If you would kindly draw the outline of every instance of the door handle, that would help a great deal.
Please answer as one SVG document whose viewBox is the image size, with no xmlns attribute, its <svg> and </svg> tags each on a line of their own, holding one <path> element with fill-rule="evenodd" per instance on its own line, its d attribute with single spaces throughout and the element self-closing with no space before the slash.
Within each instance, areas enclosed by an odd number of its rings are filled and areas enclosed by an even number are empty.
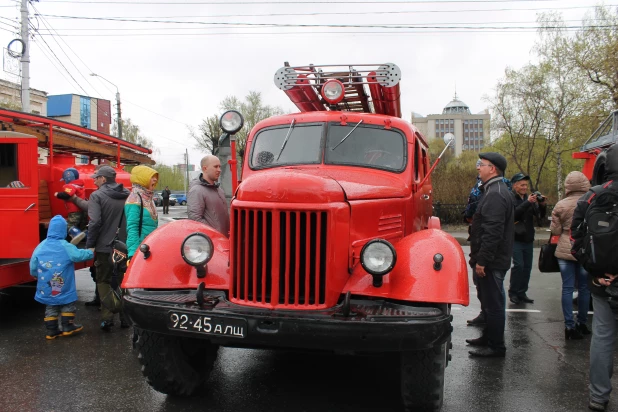
<svg viewBox="0 0 618 412">
<path fill-rule="evenodd" d="M 429 200 L 430 196 L 426 194 L 423 194 L 421 197 L 422 200 Z"/>
<path fill-rule="evenodd" d="M 35 207 L 36 205 L 36 203 L 33 203 L 29 205 L 24 211 L 25 212 L 26 212 Z"/>
</svg>

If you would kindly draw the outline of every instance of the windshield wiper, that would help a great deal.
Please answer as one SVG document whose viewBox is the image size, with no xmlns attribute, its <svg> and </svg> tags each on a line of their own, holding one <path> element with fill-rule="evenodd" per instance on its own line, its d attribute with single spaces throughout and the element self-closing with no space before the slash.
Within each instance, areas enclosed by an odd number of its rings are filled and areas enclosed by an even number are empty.
<svg viewBox="0 0 618 412">
<path fill-rule="evenodd" d="M 276 160 L 278 161 L 283 151 L 290 136 L 295 123 L 295 119 L 293 119 L 289 128 L 287 134 L 281 147 L 278 155 Z"/>
<path fill-rule="evenodd" d="M 347 135 L 343 137 L 341 141 L 334 147 L 330 150 L 333 151 L 347 139 L 354 131 L 363 121 L 362 118 Z"/>
</svg>

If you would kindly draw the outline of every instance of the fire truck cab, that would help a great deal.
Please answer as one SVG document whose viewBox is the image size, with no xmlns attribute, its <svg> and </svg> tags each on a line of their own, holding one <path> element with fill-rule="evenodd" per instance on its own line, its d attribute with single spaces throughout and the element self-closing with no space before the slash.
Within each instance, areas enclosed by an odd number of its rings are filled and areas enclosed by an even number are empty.
<svg viewBox="0 0 618 412">
<path fill-rule="evenodd" d="M 579 152 L 573 153 L 572 157 L 575 159 L 582 159 L 585 161 L 582 171 L 590 180 L 592 185 L 598 185 L 605 182 L 606 149 L 615 144 L 618 140 L 618 109 L 610 114 L 592 134 L 588 140 L 584 144 Z"/>
<path fill-rule="evenodd" d="M 378 65 L 282 67 L 275 75 L 275 82 L 300 109 L 300 113 L 271 117 L 257 124 L 248 137 L 240 184 L 234 176 L 235 160 L 230 161 L 234 193 L 230 209 L 231 233 L 219 233 L 205 224 L 188 220 L 173 222 L 149 234 L 132 260 L 123 284 L 125 312 L 134 324 L 143 373 L 152 388 L 167 394 L 191 395 L 203 390 L 220 346 L 331 351 L 344 354 L 390 354 L 397 357 L 397 369 L 392 372 L 401 378 L 402 405 L 409 411 L 440 410 L 443 398 L 444 370 L 450 358 L 451 304 L 469 304 L 467 267 L 461 247 L 454 238 L 440 229 L 440 221 L 432 215 L 432 192 L 427 141 L 414 126 L 400 118 L 399 87 L 401 73 L 395 64 Z M 236 155 L 234 135 L 244 124 L 241 114 L 230 110 L 221 117 L 221 127 L 231 137 L 232 155 Z"/>
<path fill-rule="evenodd" d="M 129 174 L 122 169 L 123 164 L 155 163 L 147 156 L 151 150 L 96 131 L 58 120 L 16 111 L 0 109 L 0 226 L 4 245 L 0 249 L 0 290 L 34 281 L 29 272 L 29 261 L 35 248 L 46 236 L 49 223 L 53 216 L 60 215 L 67 217 L 67 209 L 64 201 L 55 197 L 53 193 L 62 191 L 64 183 L 60 180 L 65 169 L 71 167 L 76 168 L 84 182 L 87 197 L 96 189 L 92 177 L 95 166 L 89 162 L 93 160 L 102 161 L 107 160 L 116 162 L 117 181 L 130 187 Z M 76 155 L 88 157 L 89 163 L 76 165 Z M 88 267 L 93 262 L 77 263 L 76 268 Z M 39 148 L 45 152 L 43 162 L 39 164 Z"/>
</svg>

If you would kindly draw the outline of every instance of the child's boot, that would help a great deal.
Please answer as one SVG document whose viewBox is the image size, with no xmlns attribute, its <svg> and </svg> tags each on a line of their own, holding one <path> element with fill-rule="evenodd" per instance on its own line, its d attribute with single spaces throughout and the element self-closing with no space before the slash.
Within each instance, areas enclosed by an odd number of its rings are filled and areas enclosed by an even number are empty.
<svg viewBox="0 0 618 412">
<path fill-rule="evenodd" d="M 46 334 L 46 339 L 51 340 L 56 339 L 54 338 L 58 337 L 62 336 L 62 332 L 59 330 L 58 325 L 58 317 L 46 317 L 44 319 L 47 331 Z"/>
<path fill-rule="evenodd" d="M 74 226 L 69 229 L 69 235 L 72 239 L 70 243 L 74 245 L 78 244 L 86 237 L 87 233 L 86 231 L 82 232 L 78 227 Z"/>
<path fill-rule="evenodd" d="M 75 324 L 74 321 L 75 316 L 74 313 L 62 313 L 62 329 L 63 327 L 62 336 L 69 336 L 79 332 L 83 329 L 83 325 Z"/>
</svg>

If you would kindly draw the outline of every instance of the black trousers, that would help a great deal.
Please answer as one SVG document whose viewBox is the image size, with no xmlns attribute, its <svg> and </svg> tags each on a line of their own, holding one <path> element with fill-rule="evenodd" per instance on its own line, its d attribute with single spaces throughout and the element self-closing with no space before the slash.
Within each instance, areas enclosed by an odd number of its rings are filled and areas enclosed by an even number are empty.
<svg viewBox="0 0 618 412">
<path fill-rule="evenodd" d="M 169 212 L 169 198 L 167 199 L 163 198 L 162 200 L 163 208 L 163 212 L 164 214 L 168 214 Z"/>
<path fill-rule="evenodd" d="M 498 270 L 487 268 L 485 270 L 486 276 L 477 278 L 481 301 L 481 305 L 486 317 L 486 326 L 483 334 L 487 338 L 489 346 L 495 350 L 502 351 L 506 350 L 504 342 L 505 320 L 505 294 L 503 282 L 506 275 L 506 270 Z"/>
</svg>

